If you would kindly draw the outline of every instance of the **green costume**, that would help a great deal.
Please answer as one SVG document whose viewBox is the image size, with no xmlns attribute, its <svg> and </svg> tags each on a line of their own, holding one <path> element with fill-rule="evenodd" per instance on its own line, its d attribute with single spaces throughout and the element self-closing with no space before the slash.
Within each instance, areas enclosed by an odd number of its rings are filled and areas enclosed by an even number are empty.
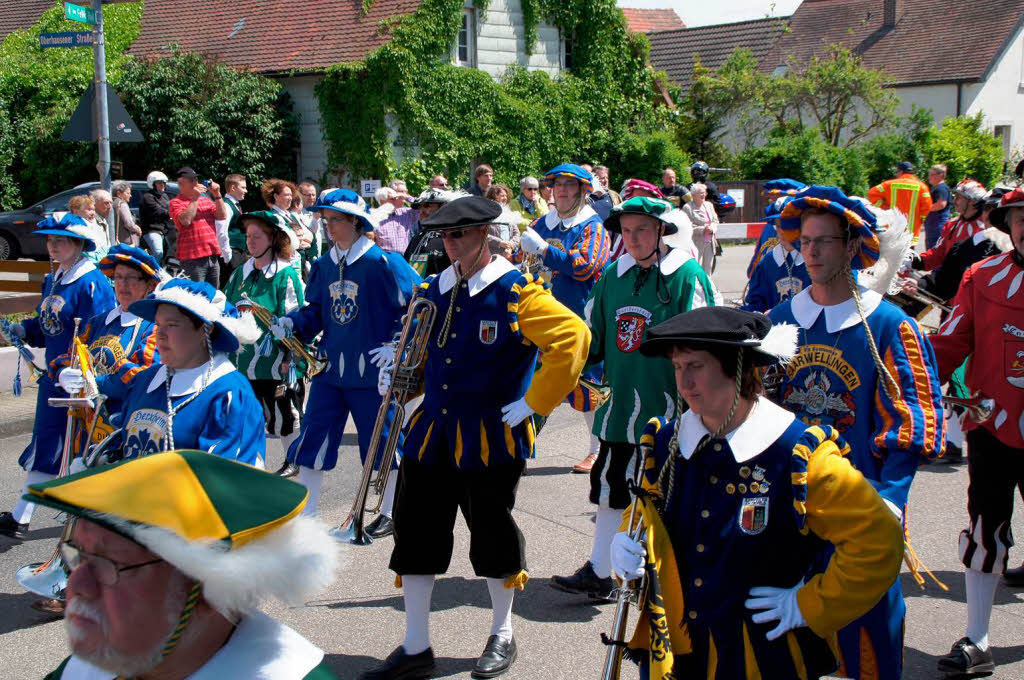
<svg viewBox="0 0 1024 680">
<path fill-rule="evenodd" d="M 588 363 L 604 362 L 604 382 L 611 387 L 611 398 L 597 409 L 593 433 L 603 441 L 637 443 L 647 422 L 654 417 L 673 418 L 676 389 L 672 363 L 666 358 L 642 356 L 637 350 L 645 338 L 647 329 L 690 309 L 716 304 L 717 292 L 701 265 L 682 249 L 672 249 L 660 261 L 660 277 L 654 266 L 642 270 L 627 253 L 607 267 L 592 291 L 586 309 L 586 318 L 593 334 Z"/>
<path fill-rule="evenodd" d="M 300 276 L 287 260 L 275 260 L 258 272 L 252 257 L 233 272 L 225 288 L 225 295 L 230 302 L 238 304 L 244 294 L 254 302 L 265 307 L 275 316 L 280 317 L 304 305 L 304 289 Z M 263 333 L 255 344 L 243 345 L 234 356 L 234 362 L 239 372 L 251 380 L 288 380 L 287 374 L 281 370 L 281 366 L 289 357 L 289 353 L 269 332 L 265 324 L 258 322 Z M 305 367 L 302 362 L 296 365 L 297 372 L 301 374 Z"/>
</svg>

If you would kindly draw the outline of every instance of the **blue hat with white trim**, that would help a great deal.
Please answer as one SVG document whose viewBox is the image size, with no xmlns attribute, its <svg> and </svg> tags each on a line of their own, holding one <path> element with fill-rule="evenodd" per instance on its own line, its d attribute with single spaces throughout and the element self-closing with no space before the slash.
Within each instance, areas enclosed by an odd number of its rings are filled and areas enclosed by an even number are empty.
<svg viewBox="0 0 1024 680">
<path fill-rule="evenodd" d="M 369 205 L 355 191 L 348 189 L 336 189 L 319 198 L 310 210 L 314 212 L 328 210 L 334 211 L 353 216 L 360 222 L 364 231 L 374 231 L 376 227 L 371 218 Z"/>
<path fill-rule="evenodd" d="M 45 236 L 49 235 L 62 236 L 78 239 L 84 242 L 83 252 L 93 252 L 96 248 L 96 243 L 88 225 L 84 219 L 68 212 L 58 220 L 51 216 L 40 221 L 33 233 L 37 235 Z"/>
<path fill-rule="evenodd" d="M 555 181 L 559 177 L 572 177 L 581 183 L 584 192 L 589 194 L 593 189 L 593 178 L 592 174 L 577 164 L 566 163 L 557 166 L 545 174 L 542 181 L 545 186 L 553 186 Z"/>
</svg>

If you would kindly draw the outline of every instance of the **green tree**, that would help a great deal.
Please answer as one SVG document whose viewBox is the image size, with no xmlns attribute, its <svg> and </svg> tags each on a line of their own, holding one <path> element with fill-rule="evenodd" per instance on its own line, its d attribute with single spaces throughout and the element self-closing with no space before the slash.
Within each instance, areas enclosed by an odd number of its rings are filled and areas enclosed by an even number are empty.
<svg viewBox="0 0 1024 680">
<path fill-rule="evenodd" d="M 990 187 L 1001 178 L 1003 169 L 1003 155 L 1001 143 L 989 130 L 983 129 L 983 113 L 979 111 L 976 115 L 944 119 L 941 128 L 931 130 L 925 148 L 925 156 L 928 164 L 942 163 L 948 166 L 947 183 L 953 184 L 968 177 L 973 178 Z"/>
<path fill-rule="evenodd" d="M 737 159 L 740 172 L 745 179 L 766 180 L 781 177 L 790 177 L 810 183 L 837 186 L 850 194 L 865 195 L 867 187 L 865 169 L 856 149 L 837 147 L 827 143 L 814 127 L 803 127 L 795 123 L 771 128 L 763 145 L 749 148 L 741 153 Z"/>
<path fill-rule="evenodd" d="M 699 56 L 695 56 L 693 81 L 688 92 L 680 100 L 677 133 L 680 146 L 694 157 L 702 159 L 712 164 L 721 164 L 728 154 L 721 140 L 726 133 L 730 122 L 734 122 L 749 105 L 751 92 L 756 91 L 761 79 L 757 71 L 757 61 L 748 49 L 736 49 L 722 66 L 713 70 L 703 66 L 700 62 Z"/>
<path fill-rule="evenodd" d="M 897 120 L 892 127 L 893 131 L 875 136 L 865 140 L 857 146 L 865 165 L 869 184 L 873 185 L 893 177 L 896 165 L 902 161 L 909 161 L 919 168 L 926 165 L 925 155 L 928 142 L 933 129 L 933 118 L 930 110 L 915 107 L 909 114 Z"/>
</svg>

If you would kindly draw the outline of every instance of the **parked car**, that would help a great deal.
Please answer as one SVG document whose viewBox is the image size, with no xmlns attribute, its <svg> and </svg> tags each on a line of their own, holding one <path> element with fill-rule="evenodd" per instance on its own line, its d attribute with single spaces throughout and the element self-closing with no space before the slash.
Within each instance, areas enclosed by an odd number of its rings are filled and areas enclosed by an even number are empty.
<svg viewBox="0 0 1024 680">
<path fill-rule="evenodd" d="M 30 258 L 40 260 L 49 259 L 45 244 L 45 238 L 33 234 L 36 224 L 40 221 L 56 212 L 67 211 L 69 202 L 75 196 L 86 194 L 100 187 L 100 182 L 88 182 L 58 193 L 24 209 L 0 213 L 0 260 L 14 260 L 20 258 Z M 130 208 L 137 218 L 142 195 L 148 190 L 146 181 L 131 181 L 132 193 Z M 166 188 L 167 193 L 172 197 L 178 194 L 177 183 L 169 182 Z"/>
</svg>

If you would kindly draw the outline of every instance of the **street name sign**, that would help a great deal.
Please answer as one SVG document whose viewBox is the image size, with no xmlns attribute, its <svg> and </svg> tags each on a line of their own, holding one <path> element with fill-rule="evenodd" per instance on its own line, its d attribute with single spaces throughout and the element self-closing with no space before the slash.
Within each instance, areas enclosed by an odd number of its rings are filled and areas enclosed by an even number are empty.
<svg viewBox="0 0 1024 680">
<path fill-rule="evenodd" d="M 69 2 L 64 2 L 65 12 L 65 17 L 70 20 L 87 24 L 96 24 L 96 14 L 93 9 L 74 4 Z"/>
<path fill-rule="evenodd" d="M 40 33 L 40 47 L 44 49 L 49 48 L 67 48 L 76 47 L 93 46 L 94 42 L 94 36 L 93 32 L 62 32 L 58 33 Z"/>
</svg>

